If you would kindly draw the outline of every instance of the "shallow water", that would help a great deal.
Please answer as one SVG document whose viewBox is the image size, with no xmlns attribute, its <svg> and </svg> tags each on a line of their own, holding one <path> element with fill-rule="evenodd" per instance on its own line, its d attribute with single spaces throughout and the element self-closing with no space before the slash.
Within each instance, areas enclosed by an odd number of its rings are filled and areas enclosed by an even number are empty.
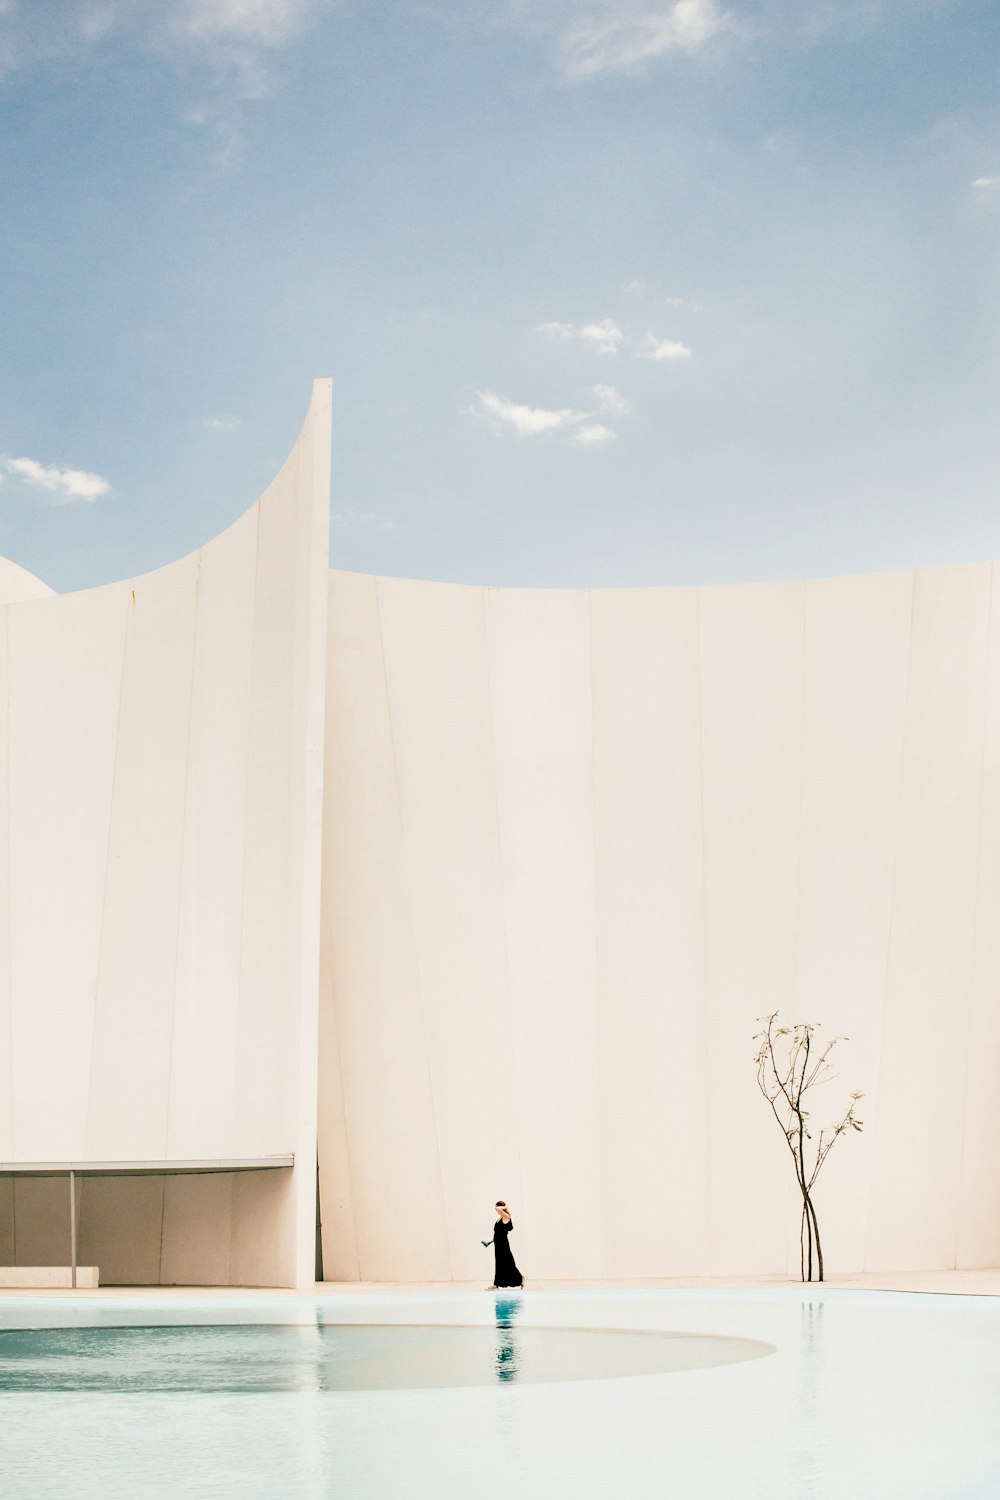
<svg viewBox="0 0 1000 1500">
<path fill-rule="evenodd" d="M 61 1324 L 84 1331 L 62 1336 L 63 1388 L 0 1389 L 0 1494 L 13 1500 L 298 1500 L 459 1500 L 499 1486 L 516 1500 L 898 1500 L 1000 1500 L 1000 1299 L 783 1288 L 772 1290 L 531 1292 L 509 1299 L 469 1293 L 237 1297 L 0 1298 L 0 1356 L 27 1372 Z M 591 1348 L 689 1353 L 711 1343 L 773 1347 L 766 1357 L 632 1374 L 521 1377 L 539 1350 L 585 1352 L 573 1330 L 612 1330 Z M 408 1386 L 325 1385 L 339 1358 L 377 1366 L 387 1353 L 413 1377 Z M 217 1386 L 149 1388 L 171 1371 L 190 1382 L 197 1348 L 229 1351 L 214 1372 L 202 1361 L 200 1380 L 216 1378 Z M 480 1378 L 465 1385 L 417 1381 L 439 1357 L 453 1370 L 475 1364 Z M 81 1387 L 79 1361 L 123 1381 L 118 1389 Z M 232 1369 L 243 1363 L 246 1371 L 234 1389 Z M 519 1378 L 501 1377 L 513 1359 Z"/>
<path fill-rule="evenodd" d="M 19 1330 L 0 1333 L 0 1391 L 100 1392 L 111 1393 L 170 1392 L 235 1393 L 415 1389 L 606 1378 L 683 1371 L 772 1354 L 771 1346 L 753 1341 L 687 1334 L 579 1329 L 518 1327 L 514 1311 L 499 1316 L 495 1328 L 427 1325 L 211 1326 Z"/>
</svg>

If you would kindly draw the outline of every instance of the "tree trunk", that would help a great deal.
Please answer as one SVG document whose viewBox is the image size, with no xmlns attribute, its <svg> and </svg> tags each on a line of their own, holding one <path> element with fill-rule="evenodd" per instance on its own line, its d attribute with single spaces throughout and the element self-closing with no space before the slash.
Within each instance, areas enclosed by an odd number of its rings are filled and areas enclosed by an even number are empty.
<svg viewBox="0 0 1000 1500">
<path fill-rule="evenodd" d="M 803 1203 L 800 1233 L 800 1275 L 803 1282 L 811 1282 L 813 1278 L 813 1249 L 815 1243 L 817 1278 L 821 1283 L 824 1279 L 823 1256 L 816 1212 L 808 1188 L 800 1181 Z"/>
</svg>

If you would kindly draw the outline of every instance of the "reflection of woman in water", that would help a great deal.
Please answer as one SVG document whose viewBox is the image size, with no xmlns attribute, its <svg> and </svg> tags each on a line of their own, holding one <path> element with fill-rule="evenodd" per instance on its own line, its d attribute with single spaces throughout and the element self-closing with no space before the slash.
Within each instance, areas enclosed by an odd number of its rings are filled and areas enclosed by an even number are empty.
<svg viewBox="0 0 1000 1500">
<path fill-rule="evenodd" d="M 495 1257 L 495 1274 L 494 1283 L 487 1289 L 494 1290 L 503 1287 L 519 1287 L 523 1285 L 523 1278 L 514 1261 L 507 1239 L 513 1228 L 512 1219 L 507 1206 L 503 1200 L 498 1200 L 495 1205 L 497 1219 L 492 1240 L 484 1243 L 494 1245 Z"/>
<path fill-rule="evenodd" d="M 515 1322 L 522 1305 L 521 1299 L 502 1297 L 495 1300 L 497 1340 L 494 1358 L 494 1369 L 497 1380 L 503 1384 L 517 1381 L 520 1368 L 520 1352 L 514 1328 Z"/>
</svg>

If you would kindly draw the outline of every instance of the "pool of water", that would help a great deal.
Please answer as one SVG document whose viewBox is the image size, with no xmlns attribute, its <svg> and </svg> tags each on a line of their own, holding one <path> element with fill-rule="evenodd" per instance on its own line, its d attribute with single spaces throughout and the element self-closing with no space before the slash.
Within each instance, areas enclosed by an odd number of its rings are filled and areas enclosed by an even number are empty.
<svg viewBox="0 0 1000 1500">
<path fill-rule="evenodd" d="M 0 1332 L 0 1391 L 140 1393 L 148 1392 L 231 1393 L 417 1389 L 623 1377 L 703 1368 L 773 1354 L 772 1346 L 751 1340 L 650 1331 L 517 1327 L 515 1303 L 500 1312 L 495 1327 L 415 1325 L 225 1325 L 160 1327 L 24 1329 Z"/>
<path fill-rule="evenodd" d="M 898 1500 L 1000 1500 L 1000 1299 L 788 1288 L 760 1291 L 531 1291 L 510 1299 L 470 1293 L 233 1297 L 0 1298 L 0 1493 L 15 1500 L 230 1500 L 459 1500 L 500 1486 L 516 1500 Z"/>
</svg>

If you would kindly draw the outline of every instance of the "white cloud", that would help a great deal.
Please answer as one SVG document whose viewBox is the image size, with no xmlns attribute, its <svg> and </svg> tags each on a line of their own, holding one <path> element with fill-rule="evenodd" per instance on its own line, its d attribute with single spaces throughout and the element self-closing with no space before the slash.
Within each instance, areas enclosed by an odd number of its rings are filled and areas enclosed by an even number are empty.
<svg viewBox="0 0 1000 1500">
<path fill-rule="evenodd" d="M 640 358 L 646 358 L 656 361 L 673 361 L 686 359 L 691 357 L 693 352 L 690 347 L 677 340 L 656 338 L 652 333 L 646 333 L 646 347 L 635 357 Z"/>
<path fill-rule="evenodd" d="M 488 414 L 500 427 L 513 431 L 520 436 L 532 436 L 577 425 L 586 419 L 586 413 L 568 409 L 553 410 L 541 408 L 534 408 L 515 403 L 493 392 L 476 392 L 482 413 Z"/>
<path fill-rule="evenodd" d="M 613 386 L 605 384 L 597 384 L 592 388 L 593 394 L 597 400 L 600 409 L 603 413 L 614 416 L 626 415 L 631 409 L 628 402 Z"/>
<path fill-rule="evenodd" d="M 589 324 L 580 328 L 578 337 L 594 346 L 600 354 L 616 354 L 624 338 L 623 330 L 610 319 L 605 319 L 601 322 Z"/>
<path fill-rule="evenodd" d="M 521 437 L 529 437 L 551 432 L 564 431 L 577 443 L 586 447 L 599 447 L 617 438 L 617 432 L 596 417 L 595 413 L 566 408 L 562 409 L 534 408 L 515 403 L 492 392 L 476 392 L 480 405 L 476 414 L 489 416 L 497 430 L 513 432 Z M 593 391 L 599 402 L 602 414 L 623 413 L 629 409 L 623 397 L 611 386 L 596 386 Z"/>
<path fill-rule="evenodd" d="M 644 281 L 636 279 L 629 282 L 624 288 L 626 295 L 641 296 L 645 293 L 646 285 Z"/>
<path fill-rule="evenodd" d="M 162 57 L 180 68 L 185 90 L 203 96 L 192 108 L 179 107 L 180 118 L 203 125 L 224 140 L 213 156 L 217 164 L 226 165 L 238 155 L 241 144 L 234 115 L 251 102 L 271 94 L 273 87 L 270 57 L 296 40 L 314 18 L 339 7 L 343 0 L 162 0 L 158 5 L 147 0 L 60 0 L 59 5 L 6 5 L 0 0 L 0 75 L 36 63 L 69 56 L 81 59 L 113 42 L 131 45 L 137 53 Z"/>
<path fill-rule="evenodd" d="M 52 496 L 54 505 L 75 502 L 91 503 L 96 499 L 110 491 L 110 484 L 98 475 L 77 469 L 43 464 L 36 460 L 26 457 L 11 458 L 4 456 L 0 460 L 7 473 L 34 489 L 38 489 Z"/>
<path fill-rule="evenodd" d="M 309 11 L 315 8 L 312 0 L 187 0 L 178 8 L 178 23 L 180 28 L 195 40 L 206 41 L 228 38 L 251 41 L 270 46 L 283 44 L 296 31 Z"/>
<path fill-rule="evenodd" d="M 170 38 L 202 45 L 229 42 L 244 47 L 278 47 L 290 42 L 314 14 L 334 7 L 338 0 L 169 0 L 154 6 L 143 0 L 62 0 L 57 26 L 41 7 L 11 5 L 8 0 L 0 0 L 0 19 L 7 19 L 14 28 L 14 41 L 25 56 L 50 55 L 83 44 L 98 45 L 113 36 L 130 36 L 160 51 Z"/>
<path fill-rule="evenodd" d="M 573 324 L 554 321 L 550 321 L 537 326 L 536 331 L 550 337 L 566 340 L 574 337 L 576 331 Z"/>
<path fill-rule="evenodd" d="M 1000 175 L 995 176 L 981 177 L 971 181 L 970 186 L 975 189 L 988 189 L 1000 184 Z"/>
<path fill-rule="evenodd" d="M 577 328 L 574 324 L 555 321 L 546 322 L 537 326 L 536 331 L 548 337 L 563 340 L 578 338 L 591 348 L 602 354 L 615 354 L 624 339 L 623 330 L 609 318 L 598 322 L 590 323 Z"/>
<path fill-rule="evenodd" d="M 560 60 L 564 73 L 573 80 L 584 81 L 607 73 L 636 73 L 653 61 L 673 53 L 693 53 L 729 24 L 729 17 L 718 9 L 713 0 L 677 0 L 674 4 L 652 8 L 628 3 L 605 6 L 603 12 L 581 21 L 564 33 L 560 42 Z"/>
<path fill-rule="evenodd" d="M 579 427 L 574 434 L 575 441 L 586 446 L 600 446 L 617 437 L 617 433 L 602 423 L 596 422 Z"/>
<path fill-rule="evenodd" d="M 234 431 L 241 426 L 241 419 L 231 416 L 223 416 L 219 417 L 204 417 L 200 424 L 207 429 L 217 431 Z"/>
</svg>

